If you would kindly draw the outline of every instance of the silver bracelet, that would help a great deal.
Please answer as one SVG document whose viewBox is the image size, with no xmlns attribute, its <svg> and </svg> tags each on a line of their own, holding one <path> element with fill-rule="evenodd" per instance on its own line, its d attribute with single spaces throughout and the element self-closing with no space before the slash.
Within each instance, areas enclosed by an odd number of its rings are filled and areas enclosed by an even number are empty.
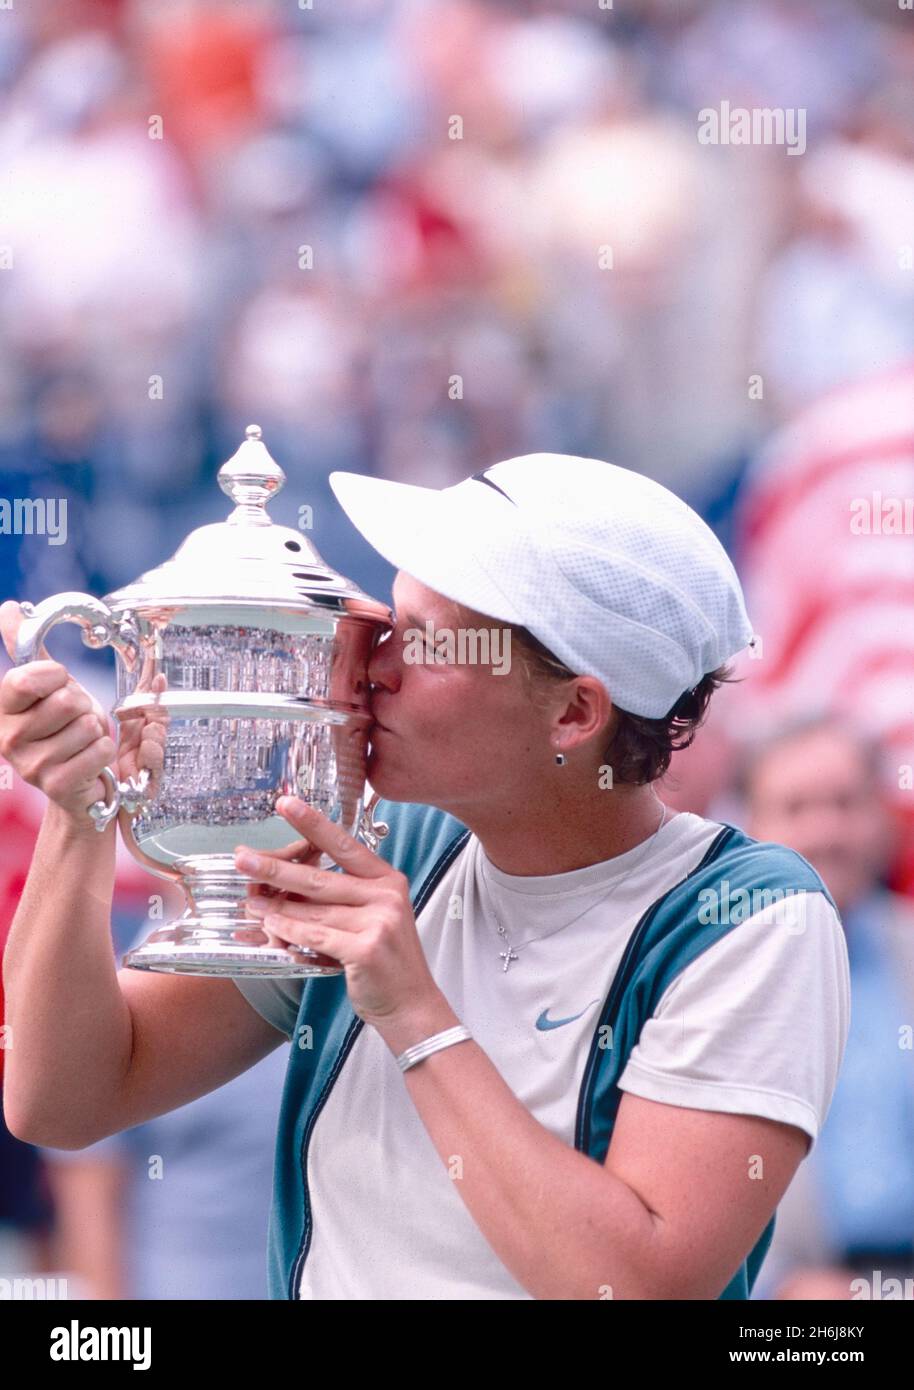
<svg viewBox="0 0 914 1390">
<path fill-rule="evenodd" d="M 456 1025 L 404 1050 L 396 1059 L 399 1067 L 404 1072 L 433 1053 L 461 1041 L 471 1039 L 472 1035 L 464 1025 Z"/>
</svg>

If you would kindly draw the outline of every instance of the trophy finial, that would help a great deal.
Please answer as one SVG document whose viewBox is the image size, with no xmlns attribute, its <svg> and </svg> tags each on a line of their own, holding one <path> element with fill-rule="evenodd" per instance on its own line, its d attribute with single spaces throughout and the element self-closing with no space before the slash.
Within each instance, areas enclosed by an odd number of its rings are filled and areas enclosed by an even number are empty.
<svg viewBox="0 0 914 1390">
<path fill-rule="evenodd" d="M 235 510 L 227 519 L 229 523 L 240 524 L 271 525 L 271 519 L 265 511 L 266 504 L 284 485 L 287 476 L 271 456 L 262 440 L 260 425 L 251 424 L 246 427 L 244 440 L 234 455 L 220 468 L 217 477 L 220 487 L 236 504 Z"/>
</svg>

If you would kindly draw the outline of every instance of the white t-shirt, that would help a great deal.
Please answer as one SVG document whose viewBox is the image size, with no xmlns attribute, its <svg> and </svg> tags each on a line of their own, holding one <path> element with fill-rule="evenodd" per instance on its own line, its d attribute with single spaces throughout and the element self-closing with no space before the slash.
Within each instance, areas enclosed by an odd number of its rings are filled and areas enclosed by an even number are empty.
<svg viewBox="0 0 914 1390">
<path fill-rule="evenodd" d="M 688 812 L 669 819 L 646 854 L 644 844 L 603 863 L 552 876 L 513 876 L 495 868 L 472 833 L 420 912 L 417 927 L 432 974 L 454 1010 L 524 1106 L 549 1130 L 573 1147 L 578 1097 L 596 1022 L 629 936 L 646 909 L 698 865 L 722 826 Z M 827 1114 L 846 1043 L 850 1004 L 848 958 L 841 922 L 823 893 L 805 897 L 803 931 L 776 904 L 752 915 L 697 957 L 671 984 L 643 1029 L 619 1081 L 620 1089 L 673 1105 L 762 1116 L 796 1125 L 814 1142 Z M 498 1259 L 470 1215 L 417 1113 L 395 1059 L 374 1028 L 363 1026 L 316 1119 L 308 1149 L 307 1174 L 314 1229 L 298 1292 L 303 1299 L 519 1299 L 531 1297 Z M 504 925 L 518 958 L 505 971 L 496 919 Z M 251 991 L 251 1002 L 274 1022 L 262 991 Z"/>
</svg>

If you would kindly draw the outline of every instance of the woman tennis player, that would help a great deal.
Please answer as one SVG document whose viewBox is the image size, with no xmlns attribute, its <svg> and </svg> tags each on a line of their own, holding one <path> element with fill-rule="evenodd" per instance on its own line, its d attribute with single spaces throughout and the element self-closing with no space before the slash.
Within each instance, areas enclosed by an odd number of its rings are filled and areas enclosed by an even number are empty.
<svg viewBox="0 0 914 1390">
<path fill-rule="evenodd" d="M 390 832 L 376 854 L 297 800 L 278 804 L 301 838 L 298 855 L 237 852 L 256 886 L 250 904 L 274 937 L 344 971 L 304 980 L 208 979 L 115 969 L 109 942 L 115 831 L 98 834 L 85 812 L 114 753 L 104 717 L 59 663 L 44 659 L 8 672 L 0 687 L 0 752 L 50 800 L 6 953 L 6 1120 L 15 1134 L 34 1143 L 76 1149 L 208 1093 L 289 1040 L 268 1251 L 270 1296 L 279 1299 L 747 1299 L 768 1245 L 779 1200 L 817 1137 L 831 1101 L 849 1024 L 848 963 L 841 922 L 822 880 L 793 850 L 752 840 L 736 827 L 665 808 L 654 787 L 752 635 L 738 579 L 722 546 L 694 512 L 662 485 L 599 460 L 541 453 L 504 461 L 442 491 L 339 472 L 330 478 L 342 507 L 369 542 L 395 567 L 395 626 L 374 651 L 369 669 L 375 722 L 368 773 Z M 20 620 L 17 604 L 0 609 L 8 649 Z M 323 849 L 340 869 L 315 867 Z"/>
</svg>

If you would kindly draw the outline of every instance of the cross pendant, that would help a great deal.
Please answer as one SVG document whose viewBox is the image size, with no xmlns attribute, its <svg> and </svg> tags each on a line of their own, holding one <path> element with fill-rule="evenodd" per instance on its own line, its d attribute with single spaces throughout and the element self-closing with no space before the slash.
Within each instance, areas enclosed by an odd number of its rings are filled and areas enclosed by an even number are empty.
<svg viewBox="0 0 914 1390">
<path fill-rule="evenodd" d="M 503 972 L 507 972 L 510 962 L 518 959 L 517 954 L 509 947 L 507 951 L 500 953 L 500 958 L 504 960 Z"/>
</svg>

